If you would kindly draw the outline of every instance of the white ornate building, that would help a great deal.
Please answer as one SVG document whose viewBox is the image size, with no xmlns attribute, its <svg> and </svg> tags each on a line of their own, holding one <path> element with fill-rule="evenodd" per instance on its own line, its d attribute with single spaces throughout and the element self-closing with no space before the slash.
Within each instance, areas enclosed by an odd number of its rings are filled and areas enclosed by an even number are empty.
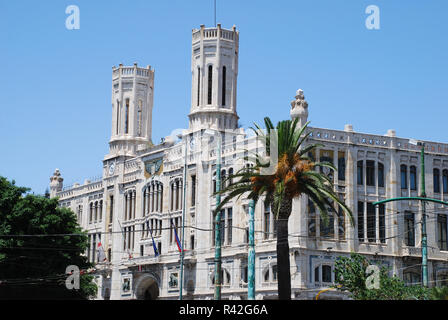
<svg viewBox="0 0 448 320">
<path fill-rule="evenodd" d="M 86 253 L 91 261 L 97 261 L 97 244 L 101 242 L 108 260 L 97 264 L 98 299 L 179 299 L 180 258 L 174 232 L 181 236 L 183 197 L 183 184 L 186 182 L 184 295 L 186 299 L 209 299 L 213 298 L 214 266 L 214 227 L 212 213 L 215 206 L 216 149 L 205 129 L 219 131 L 223 139 L 222 158 L 222 176 L 228 175 L 249 164 L 241 160 L 250 151 L 262 150 L 254 138 L 239 127 L 236 107 L 238 66 L 239 34 L 235 27 L 229 29 L 217 28 L 202 28 L 192 31 L 191 71 L 192 75 L 191 104 L 188 129 L 184 131 L 182 141 L 167 136 L 159 145 L 151 142 L 154 77 L 152 67 L 124 66 L 114 67 L 112 74 L 112 119 L 110 151 L 103 159 L 102 178 L 63 188 L 63 180 L 58 169 L 51 178 L 51 197 L 59 197 L 60 205 L 71 208 L 77 215 L 80 224 L 89 234 L 90 249 Z M 352 227 L 347 219 L 333 215 L 328 226 L 322 224 L 319 215 L 304 197 L 295 201 L 293 212 L 289 221 L 292 298 L 310 299 L 334 281 L 334 264 L 336 257 L 354 251 L 365 254 L 372 260 L 388 265 L 394 273 L 413 283 L 421 281 L 421 213 L 417 202 L 397 202 L 378 207 L 373 207 L 372 202 L 392 197 L 420 195 L 420 167 L 419 148 L 409 143 L 409 139 L 398 138 L 392 129 L 383 136 L 355 132 L 350 124 L 342 130 L 311 128 L 310 142 L 319 142 L 325 145 L 311 155 L 316 159 L 331 161 L 337 168 L 337 172 L 327 172 L 333 177 L 336 190 L 354 212 L 356 226 Z M 223 211 L 222 254 L 223 282 L 222 293 L 223 299 L 245 299 L 247 295 L 248 227 L 247 200 L 241 199 L 228 204 Z M 255 218 L 256 268 L 256 298 L 276 298 L 277 287 L 275 223 L 272 212 L 261 203 L 256 206 Z M 431 285 L 448 282 L 447 211 L 429 204 L 428 211 L 429 280 Z M 426 141 L 426 188 L 428 196 L 448 201 L 448 144 Z M 304 124 L 308 118 L 308 104 L 300 89 L 291 104 L 291 116 Z M 340 293 L 328 291 L 321 298 L 344 298 Z M 183 181 L 184 155 L 187 145 L 187 181 Z M 153 240 L 159 254 L 155 255 Z"/>
</svg>

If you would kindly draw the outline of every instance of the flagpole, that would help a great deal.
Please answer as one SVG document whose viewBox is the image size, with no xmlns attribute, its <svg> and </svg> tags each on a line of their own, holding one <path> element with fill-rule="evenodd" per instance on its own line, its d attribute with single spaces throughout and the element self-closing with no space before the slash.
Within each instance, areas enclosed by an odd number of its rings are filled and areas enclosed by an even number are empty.
<svg viewBox="0 0 448 320">
<path fill-rule="evenodd" d="M 184 245 L 185 241 L 184 236 L 185 221 L 186 201 L 186 189 L 187 181 L 186 183 L 187 175 L 187 153 L 188 141 L 188 137 L 189 136 L 185 135 L 185 148 L 184 161 L 183 182 L 183 196 L 182 217 L 182 236 L 181 234 L 182 239 L 181 250 L 180 255 L 181 253 L 180 280 L 180 285 L 179 300 L 182 300 L 183 292 L 183 280 L 184 258 Z"/>
</svg>

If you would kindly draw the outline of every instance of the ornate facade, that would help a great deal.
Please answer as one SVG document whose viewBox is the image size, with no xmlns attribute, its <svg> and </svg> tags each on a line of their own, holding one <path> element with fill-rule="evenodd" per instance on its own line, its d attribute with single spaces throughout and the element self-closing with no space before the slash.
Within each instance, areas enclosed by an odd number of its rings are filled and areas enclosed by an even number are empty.
<svg viewBox="0 0 448 320">
<path fill-rule="evenodd" d="M 97 264 L 96 280 L 99 286 L 98 299 L 179 299 L 180 257 L 176 236 L 182 237 L 182 213 L 185 208 L 184 237 L 185 259 L 183 293 L 185 299 L 212 299 L 214 284 L 214 223 L 213 210 L 217 200 L 212 196 L 216 186 L 217 137 L 209 134 L 217 131 L 222 141 L 222 177 L 228 175 L 247 165 L 242 159 L 251 151 L 259 151 L 264 147 L 258 144 L 256 138 L 238 126 L 236 95 L 238 67 L 239 34 L 236 28 L 224 29 L 219 25 L 215 28 L 201 28 L 192 30 L 192 87 L 188 129 L 183 131 L 180 139 L 173 135 L 154 145 L 151 140 L 154 76 L 152 67 L 124 66 L 114 67 L 112 74 L 112 124 L 109 154 L 103 159 L 103 170 L 101 179 L 65 187 L 58 169 L 50 179 L 51 197 L 59 197 L 60 206 L 70 207 L 76 214 L 80 225 L 88 232 L 90 246 L 86 256 Z M 398 138 L 392 129 L 383 136 L 355 132 L 350 124 L 342 130 L 308 128 L 312 133 L 308 141 L 324 144 L 311 155 L 314 159 L 332 162 L 338 170 L 326 172 L 334 181 L 335 189 L 353 211 L 356 225 L 352 226 L 343 215 L 332 214 L 328 225 L 322 223 L 319 214 L 305 197 L 295 200 L 289 223 L 289 235 L 292 294 L 295 299 L 312 299 L 321 290 L 330 286 L 334 280 L 334 264 L 336 257 L 355 251 L 366 255 L 373 261 L 388 265 L 393 273 L 402 277 L 409 283 L 421 283 L 421 211 L 417 202 L 396 202 L 374 208 L 373 202 L 393 197 L 419 195 L 420 181 L 420 148 L 409 143 L 409 139 Z M 245 198 L 229 202 L 222 212 L 222 295 L 224 299 L 243 299 L 247 298 L 248 202 Z M 258 299 L 277 298 L 277 278 L 275 220 L 272 211 L 260 202 L 255 210 L 256 292 Z M 447 217 L 445 209 L 431 204 L 427 209 L 429 284 L 445 284 L 448 280 Z M 448 200 L 448 144 L 425 142 L 427 197 Z M 308 118 L 308 104 L 301 89 L 291 103 L 291 116 L 304 124 Z M 100 242 L 106 253 L 107 261 L 98 261 L 97 247 Z M 347 298 L 339 292 L 327 291 L 320 298 Z"/>
</svg>

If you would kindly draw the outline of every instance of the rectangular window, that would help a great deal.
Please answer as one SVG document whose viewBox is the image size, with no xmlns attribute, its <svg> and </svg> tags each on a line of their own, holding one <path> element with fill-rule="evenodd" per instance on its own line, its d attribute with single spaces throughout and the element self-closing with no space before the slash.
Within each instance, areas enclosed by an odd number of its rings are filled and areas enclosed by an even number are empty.
<svg viewBox="0 0 448 320">
<path fill-rule="evenodd" d="M 87 253 L 87 254 L 88 261 L 92 261 L 90 260 L 91 254 L 91 235 L 88 235 Z"/>
<path fill-rule="evenodd" d="M 191 178 L 192 183 L 191 194 L 191 206 L 193 207 L 195 206 L 196 198 L 196 175 L 192 175 Z"/>
<path fill-rule="evenodd" d="M 198 79 L 197 84 L 197 106 L 199 106 L 200 102 L 200 67 L 198 67 L 197 72 L 198 70 L 197 77 L 197 81 Z"/>
<path fill-rule="evenodd" d="M 110 206 L 109 219 L 109 223 L 112 223 L 113 222 L 113 218 L 114 202 L 114 197 L 112 194 L 110 197 Z"/>
<path fill-rule="evenodd" d="M 440 250 L 446 251 L 447 249 L 447 215 L 443 214 L 438 214 L 437 220 L 438 228 L 438 245 Z"/>
<path fill-rule="evenodd" d="M 315 237 L 316 235 L 316 212 L 314 204 L 311 200 L 308 200 L 308 235 L 311 237 Z"/>
<path fill-rule="evenodd" d="M 226 68 L 227 67 L 223 66 L 222 81 L 222 106 L 225 106 L 226 104 Z"/>
<path fill-rule="evenodd" d="M 232 227 L 233 229 L 232 222 L 232 217 L 233 211 L 232 213 L 232 208 L 228 208 L 227 211 L 227 244 L 229 244 L 229 246 L 232 242 Z"/>
<path fill-rule="evenodd" d="M 345 214 L 341 208 L 339 206 L 338 211 L 338 236 L 339 240 L 344 240 L 345 238 Z"/>
<path fill-rule="evenodd" d="M 385 222 L 386 224 L 385 217 L 385 206 L 384 204 L 380 204 L 379 207 L 379 234 L 380 242 L 382 243 L 386 243 L 386 231 Z"/>
<path fill-rule="evenodd" d="M 357 162 L 357 184 L 359 185 L 363 185 L 363 160 L 361 160 Z"/>
<path fill-rule="evenodd" d="M 270 233 L 270 228 L 271 212 L 270 208 L 271 208 L 270 204 L 265 204 L 264 219 L 264 239 L 269 239 Z"/>
<path fill-rule="evenodd" d="M 129 99 L 126 99 L 125 116 L 125 134 L 128 134 L 129 128 Z"/>
<path fill-rule="evenodd" d="M 416 190 L 417 188 L 417 183 L 416 168 L 415 166 L 411 166 L 410 169 L 410 189 L 412 190 Z"/>
<path fill-rule="evenodd" d="M 443 188 L 443 193 L 448 193 L 448 170 L 443 170 L 442 180 Z"/>
<path fill-rule="evenodd" d="M 143 257 L 144 255 L 144 245 L 140 245 L 140 256 Z"/>
<path fill-rule="evenodd" d="M 401 189 L 407 189 L 407 167 L 406 165 L 402 165 L 400 166 L 401 182 Z"/>
<path fill-rule="evenodd" d="M 384 165 L 382 163 L 378 162 L 378 187 L 384 187 Z"/>
<path fill-rule="evenodd" d="M 434 189 L 434 193 L 440 193 L 440 173 L 439 169 L 434 169 L 433 172 L 433 179 Z"/>
<path fill-rule="evenodd" d="M 366 184 L 369 186 L 374 186 L 375 184 L 375 162 L 370 160 L 367 160 L 366 163 Z"/>
<path fill-rule="evenodd" d="M 209 105 L 212 104 L 212 91 L 213 73 L 213 67 L 210 65 L 208 68 L 208 99 L 207 101 Z"/>
<path fill-rule="evenodd" d="M 92 262 L 96 262 L 96 248 L 97 250 L 96 245 L 97 245 L 96 238 L 96 234 L 93 234 L 92 237 L 93 241 L 92 248 Z"/>
<path fill-rule="evenodd" d="M 362 202 L 358 202 L 358 219 L 357 223 L 358 229 L 358 238 L 360 242 L 364 241 L 364 203 Z"/>
<path fill-rule="evenodd" d="M 375 242 L 376 240 L 376 219 L 375 208 L 372 203 L 367 203 L 367 237 L 369 242 Z"/>
<path fill-rule="evenodd" d="M 325 224 L 323 219 L 321 215 L 320 217 L 320 236 L 323 238 L 331 239 L 334 238 L 334 217 L 333 213 L 328 210 L 328 216 L 327 223 Z"/>
<path fill-rule="evenodd" d="M 345 181 L 345 158 L 342 152 L 342 156 L 340 155 L 339 154 L 338 165 L 338 180 Z"/>
<path fill-rule="evenodd" d="M 415 214 L 409 211 L 405 211 L 405 229 L 404 231 L 405 245 L 414 247 L 415 245 Z"/>
</svg>

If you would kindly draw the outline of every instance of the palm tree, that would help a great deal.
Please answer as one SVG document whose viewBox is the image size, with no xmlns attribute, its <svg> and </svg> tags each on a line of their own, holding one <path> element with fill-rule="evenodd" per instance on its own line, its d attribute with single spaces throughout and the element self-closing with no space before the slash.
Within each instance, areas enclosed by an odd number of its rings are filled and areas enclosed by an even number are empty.
<svg viewBox="0 0 448 320">
<path fill-rule="evenodd" d="M 266 132 L 255 123 L 255 128 L 251 128 L 266 145 L 265 151 L 268 158 L 277 146 L 278 152 L 278 160 L 275 166 L 275 173 L 267 175 L 263 173 L 263 168 L 267 168 L 270 164 L 259 154 L 255 154 L 254 167 L 244 167 L 226 179 L 226 187 L 218 192 L 226 195 L 214 212 L 218 212 L 229 201 L 234 198 L 239 198 L 244 195 L 256 202 L 264 196 L 264 204 L 272 206 L 277 225 L 277 243 L 278 297 L 282 300 L 291 299 L 291 285 L 288 234 L 288 219 L 291 214 L 293 199 L 306 195 L 320 211 L 324 225 L 328 222 L 328 211 L 337 212 L 335 205 L 340 207 L 349 217 L 353 225 L 353 218 L 350 210 L 339 198 L 333 189 L 333 184 L 328 176 L 315 170 L 319 167 L 327 167 L 336 170 L 332 164 L 327 162 L 314 162 L 306 155 L 320 144 L 304 145 L 306 140 L 310 133 L 304 134 L 309 122 L 300 129 L 297 119 L 281 121 L 276 126 L 277 134 L 271 135 L 271 130 L 274 134 L 274 126 L 267 116 L 264 120 L 266 127 Z M 275 141 L 270 141 L 272 136 Z"/>
</svg>

